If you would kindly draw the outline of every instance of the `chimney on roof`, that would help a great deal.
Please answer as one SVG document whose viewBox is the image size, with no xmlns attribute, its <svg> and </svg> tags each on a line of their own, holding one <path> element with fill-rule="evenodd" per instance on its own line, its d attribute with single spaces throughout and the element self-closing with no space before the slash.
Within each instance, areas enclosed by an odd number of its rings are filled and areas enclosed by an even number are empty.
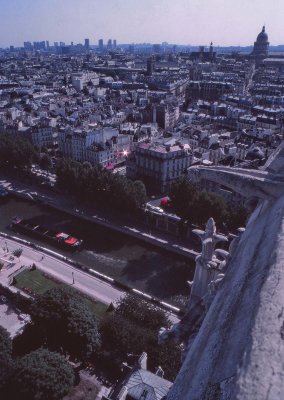
<svg viewBox="0 0 284 400">
<path fill-rule="evenodd" d="M 155 374 L 160 377 L 163 378 L 164 376 L 164 372 L 162 368 L 160 367 L 162 366 L 159 366 L 156 371 Z"/>
<path fill-rule="evenodd" d="M 141 369 L 147 370 L 147 353 L 145 352 L 143 352 L 140 357 L 138 361 L 138 364 Z"/>
</svg>

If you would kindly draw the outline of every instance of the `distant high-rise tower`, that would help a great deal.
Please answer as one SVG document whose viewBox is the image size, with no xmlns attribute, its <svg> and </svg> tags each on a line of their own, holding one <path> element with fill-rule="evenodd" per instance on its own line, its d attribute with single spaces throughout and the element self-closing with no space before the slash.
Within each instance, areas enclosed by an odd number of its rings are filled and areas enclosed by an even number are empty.
<svg viewBox="0 0 284 400">
<path fill-rule="evenodd" d="M 154 53 L 160 53 L 161 51 L 161 45 L 159 44 L 153 44 L 152 48 Z"/>
<path fill-rule="evenodd" d="M 103 43 L 103 39 L 99 39 L 98 44 L 99 50 L 102 51 L 103 51 L 104 44 Z"/>
<path fill-rule="evenodd" d="M 154 61 L 153 57 L 149 57 L 147 60 L 147 75 L 149 75 L 149 76 L 153 74 L 154 70 Z"/>
<path fill-rule="evenodd" d="M 211 58 L 213 54 L 213 42 L 211 41 L 209 49 L 210 54 Z"/>
<path fill-rule="evenodd" d="M 116 48 L 117 46 L 117 41 L 115 38 L 113 41 L 113 47 Z"/>
<path fill-rule="evenodd" d="M 29 51 L 33 50 L 33 46 L 31 42 L 24 42 L 24 48 L 25 50 L 29 50 Z"/>
<path fill-rule="evenodd" d="M 85 48 L 88 49 L 89 49 L 90 45 L 90 40 L 87 38 L 86 37 L 84 44 Z"/>
<path fill-rule="evenodd" d="M 266 32 L 265 31 L 265 26 L 263 26 L 262 30 L 258 35 L 256 40 L 254 43 L 254 47 L 252 52 L 251 55 L 255 60 L 257 65 L 265 58 L 268 56 L 269 46 L 268 36 Z"/>
<path fill-rule="evenodd" d="M 107 48 L 108 50 L 112 49 L 112 39 L 109 39 L 107 44 Z"/>
<path fill-rule="evenodd" d="M 42 42 L 33 42 L 33 46 L 35 50 L 44 50 L 46 47 L 46 42 L 44 41 L 40 41 Z"/>
</svg>

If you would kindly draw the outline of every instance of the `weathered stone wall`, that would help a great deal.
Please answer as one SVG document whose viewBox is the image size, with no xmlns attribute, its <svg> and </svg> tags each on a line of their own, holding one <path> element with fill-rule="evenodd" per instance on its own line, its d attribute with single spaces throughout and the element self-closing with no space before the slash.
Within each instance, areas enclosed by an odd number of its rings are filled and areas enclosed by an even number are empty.
<svg viewBox="0 0 284 400">
<path fill-rule="evenodd" d="M 258 181 L 255 187 L 261 195 L 266 180 L 277 183 L 277 190 L 269 195 L 271 186 L 265 193 L 249 220 L 247 227 L 231 260 L 224 279 L 194 341 L 190 348 L 180 371 L 166 400 L 253 400 L 279 400 L 284 398 L 284 246 L 284 162 L 282 146 L 266 167 L 264 182 Z M 247 183 L 246 176 L 237 178 L 237 173 L 232 172 L 235 180 L 234 185 L 240 187 L 244 183 L 242 190 L 246 190 Z M 251 177 L 256 176 L 252 172 Z"/>
</svg>

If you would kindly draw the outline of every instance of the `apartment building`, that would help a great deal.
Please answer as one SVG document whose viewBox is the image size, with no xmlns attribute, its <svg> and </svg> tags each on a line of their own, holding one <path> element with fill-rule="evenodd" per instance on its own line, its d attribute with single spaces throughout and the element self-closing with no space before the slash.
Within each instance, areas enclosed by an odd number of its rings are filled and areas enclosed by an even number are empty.
<svg viewBox="0 0 284 400">
<path fill-rule="evenodd" d="M 192 162 L 192 155 L 190 146 L 187 144 L 181 144 L 177 143 L 173 145 L 169 144 L 163 144 L 139 143 L 136 148 L 134 156 L 127 161 L 127 177 L 134 179 L 142 179 L 149 189 L 151 191 L 162 193 L 167 192 L 173 183 L 183 175 Z"/>
</svg>

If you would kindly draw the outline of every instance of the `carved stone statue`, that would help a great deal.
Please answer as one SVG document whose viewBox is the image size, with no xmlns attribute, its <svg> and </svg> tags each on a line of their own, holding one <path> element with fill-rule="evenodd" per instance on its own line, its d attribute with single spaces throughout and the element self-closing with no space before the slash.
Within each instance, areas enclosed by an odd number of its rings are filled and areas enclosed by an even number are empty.
<svg viewBox="0 0 284 400">
<path fill-rule="evenodd" d="M 199 230 L 192 230 L 201 239 L 202 243 L 202 253 L 196 257 L 196 267 L 194 276 L 193 283 L 191 290 L 191 298 L 196 297 L 200 300 L 208 291 L 208 286 L 210 282 L 215 280 L 216 277 L 220 271 L 219 266 L 220 262 L 215 254 L 215 247 L 217 243 L 223 241 L 227 241 L 227 239 L 224 235 L 220 235 L 216 233 L 216 226 L 213 218 L 210 218 L 206 225 L 205 231 Z"/>
<path fill-rule="evenodd" d="M 209 307 L 224 276 L 224 272 L 229 254 L 226 250 L 218 249 L 214 250 L 217 243 L 223 241 L 228 241 L 225 236 L 216 233 L 216 226 L 213 218 L 209 218 L 204 231 L 195 229 L 193 232 L 200 237 L 202 244 L 202 253 L 196 257 L 196 267 L 193 282 L 191 286 L 191 293 L 186 310 L 185 314 L 179 323 L 175 325 L 169 330 L 162 328 L 159 335 L 159 342 L 162 343 L 168 340 L 173 339 L 181 343 L 186 344 L 186 351 L 192 341 L 192 337 L 197 333 L 201 323 L 203 320 Z"/>
</svg>

